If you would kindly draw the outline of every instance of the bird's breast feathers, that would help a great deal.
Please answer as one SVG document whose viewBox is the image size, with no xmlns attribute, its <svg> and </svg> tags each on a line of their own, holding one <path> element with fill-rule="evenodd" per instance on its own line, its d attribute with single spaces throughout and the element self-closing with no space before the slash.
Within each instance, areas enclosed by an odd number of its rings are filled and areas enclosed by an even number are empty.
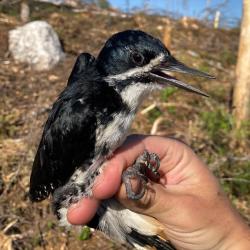
<svg viewBox="0 0 250 250">
<path fill-rule="evenodd" d="M 121 112 L 112 114 L 113 120 L 106 124 L 100 124 L 96 132 L 96 151 L 98 151 L 101 149 L 105 148 L 109 149 L 107 155 L 111 153 L 121 145 L 126 138 L 130 127 L 132 122 L 135 115 L 135 112 L 132 111 L 128 113 L 127 111 L 123 111 Z M 94 155 L 96 155 L 100 152 L 95 152 L 98 153 Z"/>
</svg>

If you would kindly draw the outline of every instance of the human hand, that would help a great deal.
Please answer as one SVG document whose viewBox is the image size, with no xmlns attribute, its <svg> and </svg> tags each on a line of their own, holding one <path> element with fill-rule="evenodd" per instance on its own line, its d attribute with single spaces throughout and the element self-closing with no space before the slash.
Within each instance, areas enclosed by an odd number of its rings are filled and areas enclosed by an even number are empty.
<svg viewBox="0 0 250 250">
<path fill-rule="evenodd" d="M 109 198 L 115 195 L 118 200 L 126 207 L 134 211 L 148 215 L 153 217 L 165 225 L 166 233 L 173 245 L 180 249 L 250 249 L 250 235 L 249 230 L 238 214 L 232 207 L 230 203 L 222 191 L 216 179 L 201 160 L 196 156 L 190 148 L 177 140 L 154 136 L 130 136 L 123 146 L 115 152 L 115 155 L 105 163 L 105 167 L 103 172 L 96 180 L 93 190 L 93 198 L 89 199 L 85 198 L 68 210 L 68 219 L 71 224 L 86 224 L 95 214 L 101 200 Z M 145 149 L 158 155 L 161 161 L 160 174 L 161 177 L 159 183 L 149 182 L 144 196 L 141 200 L 137 201 L 128 200 L 126 194 L 125 187 L 121 182 L 122 171 L 133 164 L 136 158 L 143 153 Z M 133 188 L 137 188 L 135 182 Z"/>
</svg>

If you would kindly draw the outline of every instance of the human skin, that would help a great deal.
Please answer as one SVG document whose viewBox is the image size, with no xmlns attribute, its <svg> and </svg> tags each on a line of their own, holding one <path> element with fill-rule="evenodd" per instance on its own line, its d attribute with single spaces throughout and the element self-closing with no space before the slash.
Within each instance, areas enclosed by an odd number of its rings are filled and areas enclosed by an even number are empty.
<svg viewBox="0 0 250 250">
<path fill-rule="evenodd" d="M 94 186 L 92 198 L 85 198 L 70 208 L 67 215 L 68 219 L 71 224 L 85 224 L 89 222 L 96 212 L 101 201 L 114 196 L 126 207 L 134 211 L 154 217 L 165 226 L 165 233 L 177 249 L 186 249 L 199 250 L 212 249 L 229 250 L 240 249 L 244 250 L 250 249 L 250 232 L 248 227 L 241 217 L 233 207 L 223 192 L 217 180 L 207 167 L 194 153 L 188 146 L 176 140 L 162 137 L 134 135 L 129 137 L 121 148 L 116 151 L 113 157 L 106 162 L 102 173 L 97 179 Z M 160 178 L 159 182 L 148 181 L 145 196 L 138 201 L 134 201 L 127 199 L 127 197 L 124 184 L 121 184 L 121 176 L 123 171 L 134 163 L 135 159 L 145 150 L 156 153 L 159 157 L 161 162 L 160 171 Z M 133 179 L 133 190 L 139 189 L 139 183 Z"/>
</svg>

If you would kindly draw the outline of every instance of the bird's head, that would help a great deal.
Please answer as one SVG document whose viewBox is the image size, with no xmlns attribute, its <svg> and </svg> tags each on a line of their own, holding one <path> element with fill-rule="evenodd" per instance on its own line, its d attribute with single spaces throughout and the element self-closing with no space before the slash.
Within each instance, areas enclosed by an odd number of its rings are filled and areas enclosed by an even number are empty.
<svg viewBox="0 0 250 250">
<path fill-rule="evenodd" d="M 106 81 L 118 91 L 126 96 L 128 95 L 136 97 L 136 95 L 145 96 L 145 94 L 152 90 L 169 86 L 175 86 L 201 95 L 208 96 L 200 90 L 169 75 L 168 72 L 174 71 L 176 72 L 185 73 L 208 78 L 215 78 L 207 74 L 188 67 L 175 59 L 161 41 L 151 36 L 144 32 L 137 30 L 127 30 L 114 35 L 106 42 L 97 59 L 97 66 L 104 76 Z"/>
</svg>

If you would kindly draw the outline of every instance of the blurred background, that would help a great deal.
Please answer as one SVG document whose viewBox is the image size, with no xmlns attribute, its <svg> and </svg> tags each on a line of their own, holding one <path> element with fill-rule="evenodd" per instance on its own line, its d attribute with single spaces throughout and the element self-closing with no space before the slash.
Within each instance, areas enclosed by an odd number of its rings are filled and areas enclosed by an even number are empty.
<svg viewBox="0 0 250 250">
<path fill-rule="evenodd" d="M 143 104 L 133 124 L 131 132 L 171 136 L 183 140 L 193 148 L 219 179 L 226 193 L 246 221 L 250 222 L 250 37 L 250 1 L 228 0 L 140 0 L 131 1 L 127 0 L 42 0 L 38 1 L 2 0 L 0 4 L 0 249 L 129 249 L 106 239 L 102 234 L 95 232 L 90 238 L 73 230 L 69 232 L 59 227 L 51 211 L 49 201 L 32 205 L 27 196 L 30 172 L 37 145 L 40 139 L 42 128 L 52 104 L 65 86 L 69 75 L 78 54 L 82 52 L 89 52 L 96 56 L 107 39 L 114 33 L 127 29 L 140 29 L 160 38 L 171 51 L 174 56 L 188 65 L 216 76 L 216 80 L 204 80 L 185 76 L 186 81 L 208 93 L 210 98 L 200 97 L 175 88 L 170 87 L 148 98 Z"/>
</svg>

